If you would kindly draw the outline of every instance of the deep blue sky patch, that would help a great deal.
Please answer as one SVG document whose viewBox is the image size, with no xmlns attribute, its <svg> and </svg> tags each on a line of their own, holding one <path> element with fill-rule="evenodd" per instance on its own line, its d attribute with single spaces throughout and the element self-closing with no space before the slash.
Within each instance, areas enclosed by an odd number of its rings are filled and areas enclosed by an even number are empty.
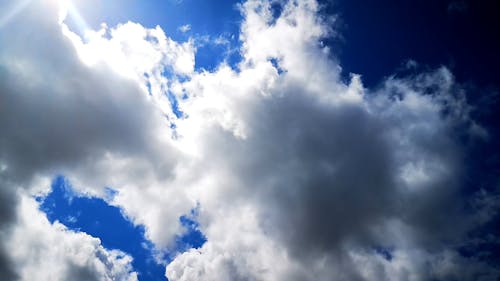
<svg viewBox="0 0 500 281">
<path fill-rule="evenodd" d="M 329 1 L 322 0 L 322 4 L 328 4 L 323 13 L 337 15 L 336 29 L 340 34 L 340 38 L 335 38 L 332 42 L 335 55 L 340 57 L 340 63 L 346 73 L 355 72 L 363 75 L 363 80 L 370 87 L 381 81 L 384 76 L 390 75 L 406 61 L 410 59 L 432 67 L 444 65 L 450 68 L 459 81 L 473 81 L 482 85 L 498 85 L 498 74 L 497 68 L 500 63 L 500 36 L 498 36 L 498 1 L 492 0 L 475 1 L 471 0 L 441 0 L 427 1 L 415 0 L 401 1 L 383 0 L 375 1 L 349 0 Z"/>
</svg>

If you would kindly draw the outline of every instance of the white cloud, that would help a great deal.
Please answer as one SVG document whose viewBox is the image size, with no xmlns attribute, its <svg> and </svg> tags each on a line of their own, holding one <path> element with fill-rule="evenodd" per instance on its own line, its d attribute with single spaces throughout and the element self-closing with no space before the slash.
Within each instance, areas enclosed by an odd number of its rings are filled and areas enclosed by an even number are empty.
<svg viewBox="0 0 500 281">
<path fill-rule="evenodd" d="M 133 272 L 131 264 L 131 257 L 121 252 L 114 250 L 109 251 L 102 247 L 99 240 L 83 233 L 74 233 L 58 222 L 51 224 L 38 209 L 38 204 L 34 199 L 24 196 L 18 207 L 18 220 L 15 227 L 10 230 L 12 233 L 9 239 L 2 242 L 6 243 L 20 280 L 31 280 L 36 276 L 37 280 L 117 280 L 132 281 L 137 280 L 137 273 Z"/>
<path fill-rule="evenodd" d="M 165 271 L 170 280 L 332 280 L 362 280 L 377 276 L 382 280 L 423 280 L 445 276 L 460 276 L 459 271 L 499 275 L 494 269 L 460 256 L 443 241 L 460 240 L 470 226 L 459 211 L 463 203 L 458 195 L 463 168 L 462 151 L 455 134 L 457 129 L 478 126 L 468 116 L 469 109 L 462 93 L 449 70 L 443 68 L 406 78 L 388 78 L 376 92 L 365 88 L 359 75 L 353 75 L 347 84 L 340 77 L 341 68 L 320 40 L 332 32 L 328 26 L 331 21 L 318 15 L 319 5 L 313 0 L 285 2 L 281 16 L 273 20 L 268 1 L 250 0 L 240 6 L 244 19 L 241 30 L 243 60 L 237 71 L 224 64 L 212 72 L 194 70 L 194 48 L 192 42 L 178 43 L 167 37 L 160 28 L 150 29 L 131 23 L 89 32 L 84 41 L 59 21 L 57 11 L 43 1 L 34 2 L 25 9 L 25 16 L 11 19 L 12 28 L 0 34 L 0 41 L 9 43 L 0 51 L 0 129 L 5 133 L 0 136 L 0 205 L 2 246 L 0 256 L 0 273 L 27 275 L 53 263 L 60 265 L 55 274 L 67 274 L 71 264 L 100 280 L 118 274 L 129 274 L 128 260 L 116 258 L 117 252 L 103 250 L 98 241 L 84 234 L 69 232 L 59 225 L 49 225 L 30 199 L 14 200 L 20 189 L 32 194 L 47 191 L 43 181 L 58 173 L 66 175 L 80 191 L 104 197 L 104 186 L 112 186 L 119 192 L 111 203 L 119 206 L 134 223 L 145 225 L 147 237 L 159 248 L 173 247 L 174 237 L 183 231 L 177 219 L 199 205 L 200 228 L 209 240 L 200 250 L 191 250 L 176 257 Z M 37 234 L 41 235 L 38 248 L 52 250 L 54 258 L 38 263 L 28 249 L 15 250 L 11 240 L 31 246 Z M 188 98 L 178 100 L 186 117 L 177 118 L 172 112 L 166 91 Z M 389 262 L 374 251 L 374 247 L 392 248 L 393 259 Z M 89 250 L 82 257 L 63 250 L 81 248 Z M 38 223 L 31 225 L 27 222 L 28 214 Z M 57 238 L 65 242 L 54 246 Z"/>
<path fill-rule="evenodd" d="M 184 33 L 185 33 L 191 30 L 191 26 L 190 24 L 187 24 L 183 25 L 178 28 L 179 30 L 180 31 Z"/>
</svg>

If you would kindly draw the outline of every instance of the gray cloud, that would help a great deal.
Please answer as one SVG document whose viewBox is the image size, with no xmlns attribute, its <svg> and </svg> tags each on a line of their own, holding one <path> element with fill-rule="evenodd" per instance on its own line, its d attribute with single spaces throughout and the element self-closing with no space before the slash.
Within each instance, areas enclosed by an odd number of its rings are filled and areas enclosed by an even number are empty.
<svg viewBox="0 0 500 281">
<path fill-rule="evenodd" d="M 18 280 L 19 278 L 18 274 L 16 273 L 15 268 L 10 259 L 8 252 L 4 249 L 3 245 L 1 245 L 0 248 L 0 276 L 6 281 Z"/>
<path fill-rule="evenodd" d="M 25 256 L 25 260 L 10 261 L 17 252 L 7 244 L 12 238 L 10 234 L 18 225 L 17 217 L 19 210 L 17 197 L 45 191 L 50 186 L 48 180 L 55 175 L 92 165 L 104 157 L 120 154 L 133 155 L 153 155 L 158 154 L 150 143 L 156 143 L 153 133 L 163 117 L 136 82 L 117 74 L 104 64 L 88 67 L 82 63 L 73 44 L 63 33 L 58 22 L 58 10 L 56 4 L 49 1 L 33 1 L 1 28 L 0 41 L 5 43 L 0 51 L 0 153 L 0 233 L 2 240 L 0 255 L 1 277 L 6 280 L 14 280 L 20 265 L 29 263 L 31 256 Z M 93 274 L 98 268 L 83 267 L 70 273 L 82 275 Z M 159 169 L 169 166 L 167 159 L 163 159 Z M 98 193 L 106 184 L 102 184 L 92 191 Z M 9 1 L 3 1 L 0 6 L 8 7 Z M 162 174 L 168 178 L 168 167 Z M 111 266 L 117 261 L 109 260 Z M 28 245 L 31 241 L 22 241 Z"/>
<path fill-rule="evenodd" d="M 8 185 L 4 180 L 5 179 L 0 179 L 0 237 L 3 241 L 9 233 L 9 228 L 16 219 L 16 213 L 15 208 L 17 204 L 18 199 L 15 193 Z M 16 280 L 19 278 L 13 265 L 9 254 L 4 245 L 0 242 L 0 276 L 7 281 Z"/>
<path fill-rule="evenodd" d="M 69 280 L 88 281 L 98 281 L 103 279 L 98 276 L 98 275 L 95 269 L 80 266 L 72 264 L 68 269 L 66 276 L 65 275 L 64 280 Z"/>
<path fill-rule="evenodd" d="M 340 107 L 334 109 L 306 95 L 289 93 L 289 97 L 280 98 L 277 102 L 266 102 L 254 113 L 257 117 L 253 121 L 257 128 L 247 140 L 230 155 L 237 155 L 238 151 L 253 153 L 231 158 L 238 162 L 233 164 L 237 168 L 236 172 L 241 176 L 248 193 L 252 193 L 265 203 L 263 212 L 270 220 L 269 228 L 282 232 L 283 237 L 297 253 L 303 254 L 309 251 L 327 251 L 334 250 L 342 240 L 368 232 L 371 227 L 379 223 L 378 219 L 395 207 L 393 195 L 397 191 L 393 182 L 392 173 L 394 164 L 390 156 L 390 148 L 383 135 L 385 128 L 383 123 L 373 118 L 364 110 L 357 105 Z M 295 87 L 286 91 L 295 91 L 300 90 Z"/>
</svg>

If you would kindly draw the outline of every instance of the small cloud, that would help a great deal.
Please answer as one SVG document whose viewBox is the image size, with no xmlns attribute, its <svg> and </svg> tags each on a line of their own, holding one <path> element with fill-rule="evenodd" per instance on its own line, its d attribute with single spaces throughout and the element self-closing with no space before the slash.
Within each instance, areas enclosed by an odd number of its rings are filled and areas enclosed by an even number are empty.
<svg viewBox="0 0 500 281">
<path fill-rule="evenodd" d="M 449 13 L 458 13 L 465 12 L 468 8 L 468 7 L 467 3 L 463 0 L 458 0 L 460 1 L 453 1 L 448 4 L 448 8 L 447 9 Z"/>
<path fill-rule="evenodd" d="M 77 222 L 77 218 L 74 216 L 69 216 L 66 218 L 66 222 L 72 224 L 73 224 Z"/>
<path fill-rule="evenodd" d="M 191 30 L 191 25 L 189 24 L 185 24 L 187 25 L 183 25 L 178 28 L 179 30 L 180 31 L 184 33 L 187 32 Z"/>
<path fill-rule="evenodd" d="M 418 67 L 418 62 L 412 59 L 408 59 L 404 64 L 405 68 L 408 69 L 414 69 Z"/>
<path fill-rule="evenodd" d="M 218 37 L 214 39 L 213 43 L 216 45 L 230 45 L 230 41 L 225 37 L 221 35 L 219 36 Z"/>
</svg>

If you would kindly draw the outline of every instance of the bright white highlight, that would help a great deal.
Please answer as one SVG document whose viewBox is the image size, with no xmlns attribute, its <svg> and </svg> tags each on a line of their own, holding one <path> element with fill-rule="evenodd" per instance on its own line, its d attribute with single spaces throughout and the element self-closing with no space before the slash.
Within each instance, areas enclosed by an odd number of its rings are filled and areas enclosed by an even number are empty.
<svg viewBox="0 0 500 281">
<path fill-rule="evenodd" d="M 88 25 L 85 20 L 78 11 L 74 4 L 73 4 L 71 0 L 59 0 L 59 22 L 62 23 L 68 18 L 71 18 L 75 23 L 78 29 L 78 33 L 79 32 L 83 34 L 86 34 L 90 29 Z"/>
</svg>

